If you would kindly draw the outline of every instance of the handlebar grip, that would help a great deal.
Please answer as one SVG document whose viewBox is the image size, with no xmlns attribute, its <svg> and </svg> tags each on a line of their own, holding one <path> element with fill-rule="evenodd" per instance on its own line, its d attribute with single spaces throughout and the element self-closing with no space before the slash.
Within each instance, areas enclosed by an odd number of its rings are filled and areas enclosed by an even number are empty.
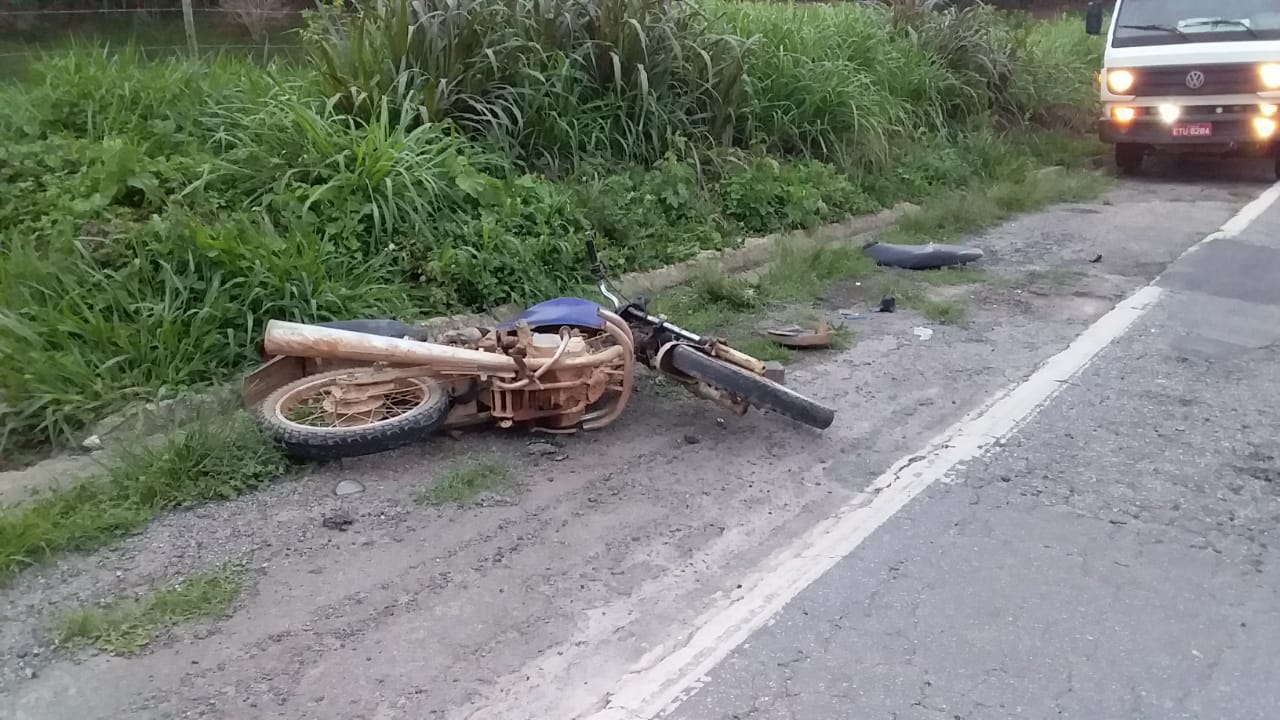
<svg viewBox="0 0 1280 720">
<path fill-rule="evenodd" d="M 606 270 L 598 255 L 593 233 L 587 237 L 586 243 L 589 259 L 591 272 L 597 280 L 602 281 L 606 279 Z"/>
</svg>

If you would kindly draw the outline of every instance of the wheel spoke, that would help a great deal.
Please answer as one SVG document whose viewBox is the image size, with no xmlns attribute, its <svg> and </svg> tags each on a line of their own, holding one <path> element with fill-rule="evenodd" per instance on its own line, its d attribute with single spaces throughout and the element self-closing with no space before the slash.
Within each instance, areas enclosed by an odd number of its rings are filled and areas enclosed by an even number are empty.
<svg viewBox="0 0 1280 720">
<path fill-rule="evenodd" d="M 293 423 L 314 427 L 334 428 L 373 424 L 393 419 L 411 412 L 430 400 L 430 391 L 411 381 L 401 381 L 398 386 L 379 395 L 369 396 L 366 401 L 344 403 L 337 395 L 333 386 L 318 387 L 297 397 L 293 406 L 281 408 L 283 417 Z M 353 407 L 350 411 L 343 411 L 343 406 Z M 370 407 L 367 400 L 373 400 L 375 404 Z"/>
</svg>

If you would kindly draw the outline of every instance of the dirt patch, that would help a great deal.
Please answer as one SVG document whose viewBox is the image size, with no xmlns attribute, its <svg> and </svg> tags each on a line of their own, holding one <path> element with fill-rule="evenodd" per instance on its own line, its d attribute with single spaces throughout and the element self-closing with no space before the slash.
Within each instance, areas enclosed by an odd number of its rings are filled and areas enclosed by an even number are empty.
<svg viewBox="0 0 1280 720">
<path fill-rule="evenodd" d="M 563 457 L 528 452 L 528 435 L 487 430 L 365 458 L 309 467 L 300 476 L 249 497 L 165 516 L 145 533 L 109 550 L 27 573 L 0 592 L 6 622 L 0 628 L 0 715 L 17 718 L 199 717 L 569 719 L 601 703 L 620 674 L 668 653 L 703 612 L 732 596 L 740 575 L 865 487 L 879 472 L 999 388 L 1024 377 L 1073 338 L 1088 322 L 1234 213 L 1259 186 L 1143 183 L 1123 184 L 1101 202 L 1066 206 L 1017 219 L 974 241 L 986 251 L 985 281 L 945 291 L 968 294 L 969 319 L 922 339 L 911 331 L 923 319 L 906 309 L 853 322 L 857 342 L 842 353 L 805 353 L 788 371 L 788 384 L 839 409 L 835 425 L 821 434 L 768 415 L 724 416 L 715 408 L 645 381 L 624 418 L 600 433 L 563 438 Z M 66 610 L 232 559 L 250 568 L 243 605 L 233 617 L 212 627 L 177 632 L 172 640 L 134 659 L 53 653 L 49 627 Z M 515 504 L 421 505 L 414 495 L 467 458 L 500 462 L 523 488 Z M 358 480 L 364 491 L 339 498 L 333 491 L 341 480 Z M 323 519 L 340 511 L 351 520 L 344 531 L 324 526 Z"/>
</svg>

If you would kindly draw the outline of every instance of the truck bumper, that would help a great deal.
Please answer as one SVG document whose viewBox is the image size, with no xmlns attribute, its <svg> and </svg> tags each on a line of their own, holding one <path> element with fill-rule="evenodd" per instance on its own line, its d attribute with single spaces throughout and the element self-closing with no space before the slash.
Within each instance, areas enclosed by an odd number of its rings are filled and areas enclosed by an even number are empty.
<svg viewBox="0 0 1280 720">
<path fill-rule="evenodd" d="M 1188 150 L 1217 150 L 1270 151 L 1276 146 L 1276 135 L 1266 139 L 1258 136 L 1251 117 L 1229 118 L 1190 118 L 1179 124 L 1193 124 L 1210 128 L 1209 134 L 1175 135 L 1172 126 L 1157 119 L 1138 118 L 1129 122 L 1119 122 L 1112 119 L 1104 119 L 1099 122 L 1099 136 L 1102 141 L 1109 144 L 1128 143 Z"/>
</svg>

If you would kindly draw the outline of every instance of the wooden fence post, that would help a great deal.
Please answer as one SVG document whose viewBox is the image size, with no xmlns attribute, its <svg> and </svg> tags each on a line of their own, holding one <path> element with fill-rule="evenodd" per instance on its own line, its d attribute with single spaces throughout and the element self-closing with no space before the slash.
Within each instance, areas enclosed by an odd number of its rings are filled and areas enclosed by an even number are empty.
<svg viewBox="0 0 1280 720">
<path fill-rule="evenodd" d="M 185 29 L 190 53 L 195 57 L 198 53 L 198 47 L 193 15 L 192 0 L 182 0 L 182 8 L 183 12 Z"/>
</svg>

